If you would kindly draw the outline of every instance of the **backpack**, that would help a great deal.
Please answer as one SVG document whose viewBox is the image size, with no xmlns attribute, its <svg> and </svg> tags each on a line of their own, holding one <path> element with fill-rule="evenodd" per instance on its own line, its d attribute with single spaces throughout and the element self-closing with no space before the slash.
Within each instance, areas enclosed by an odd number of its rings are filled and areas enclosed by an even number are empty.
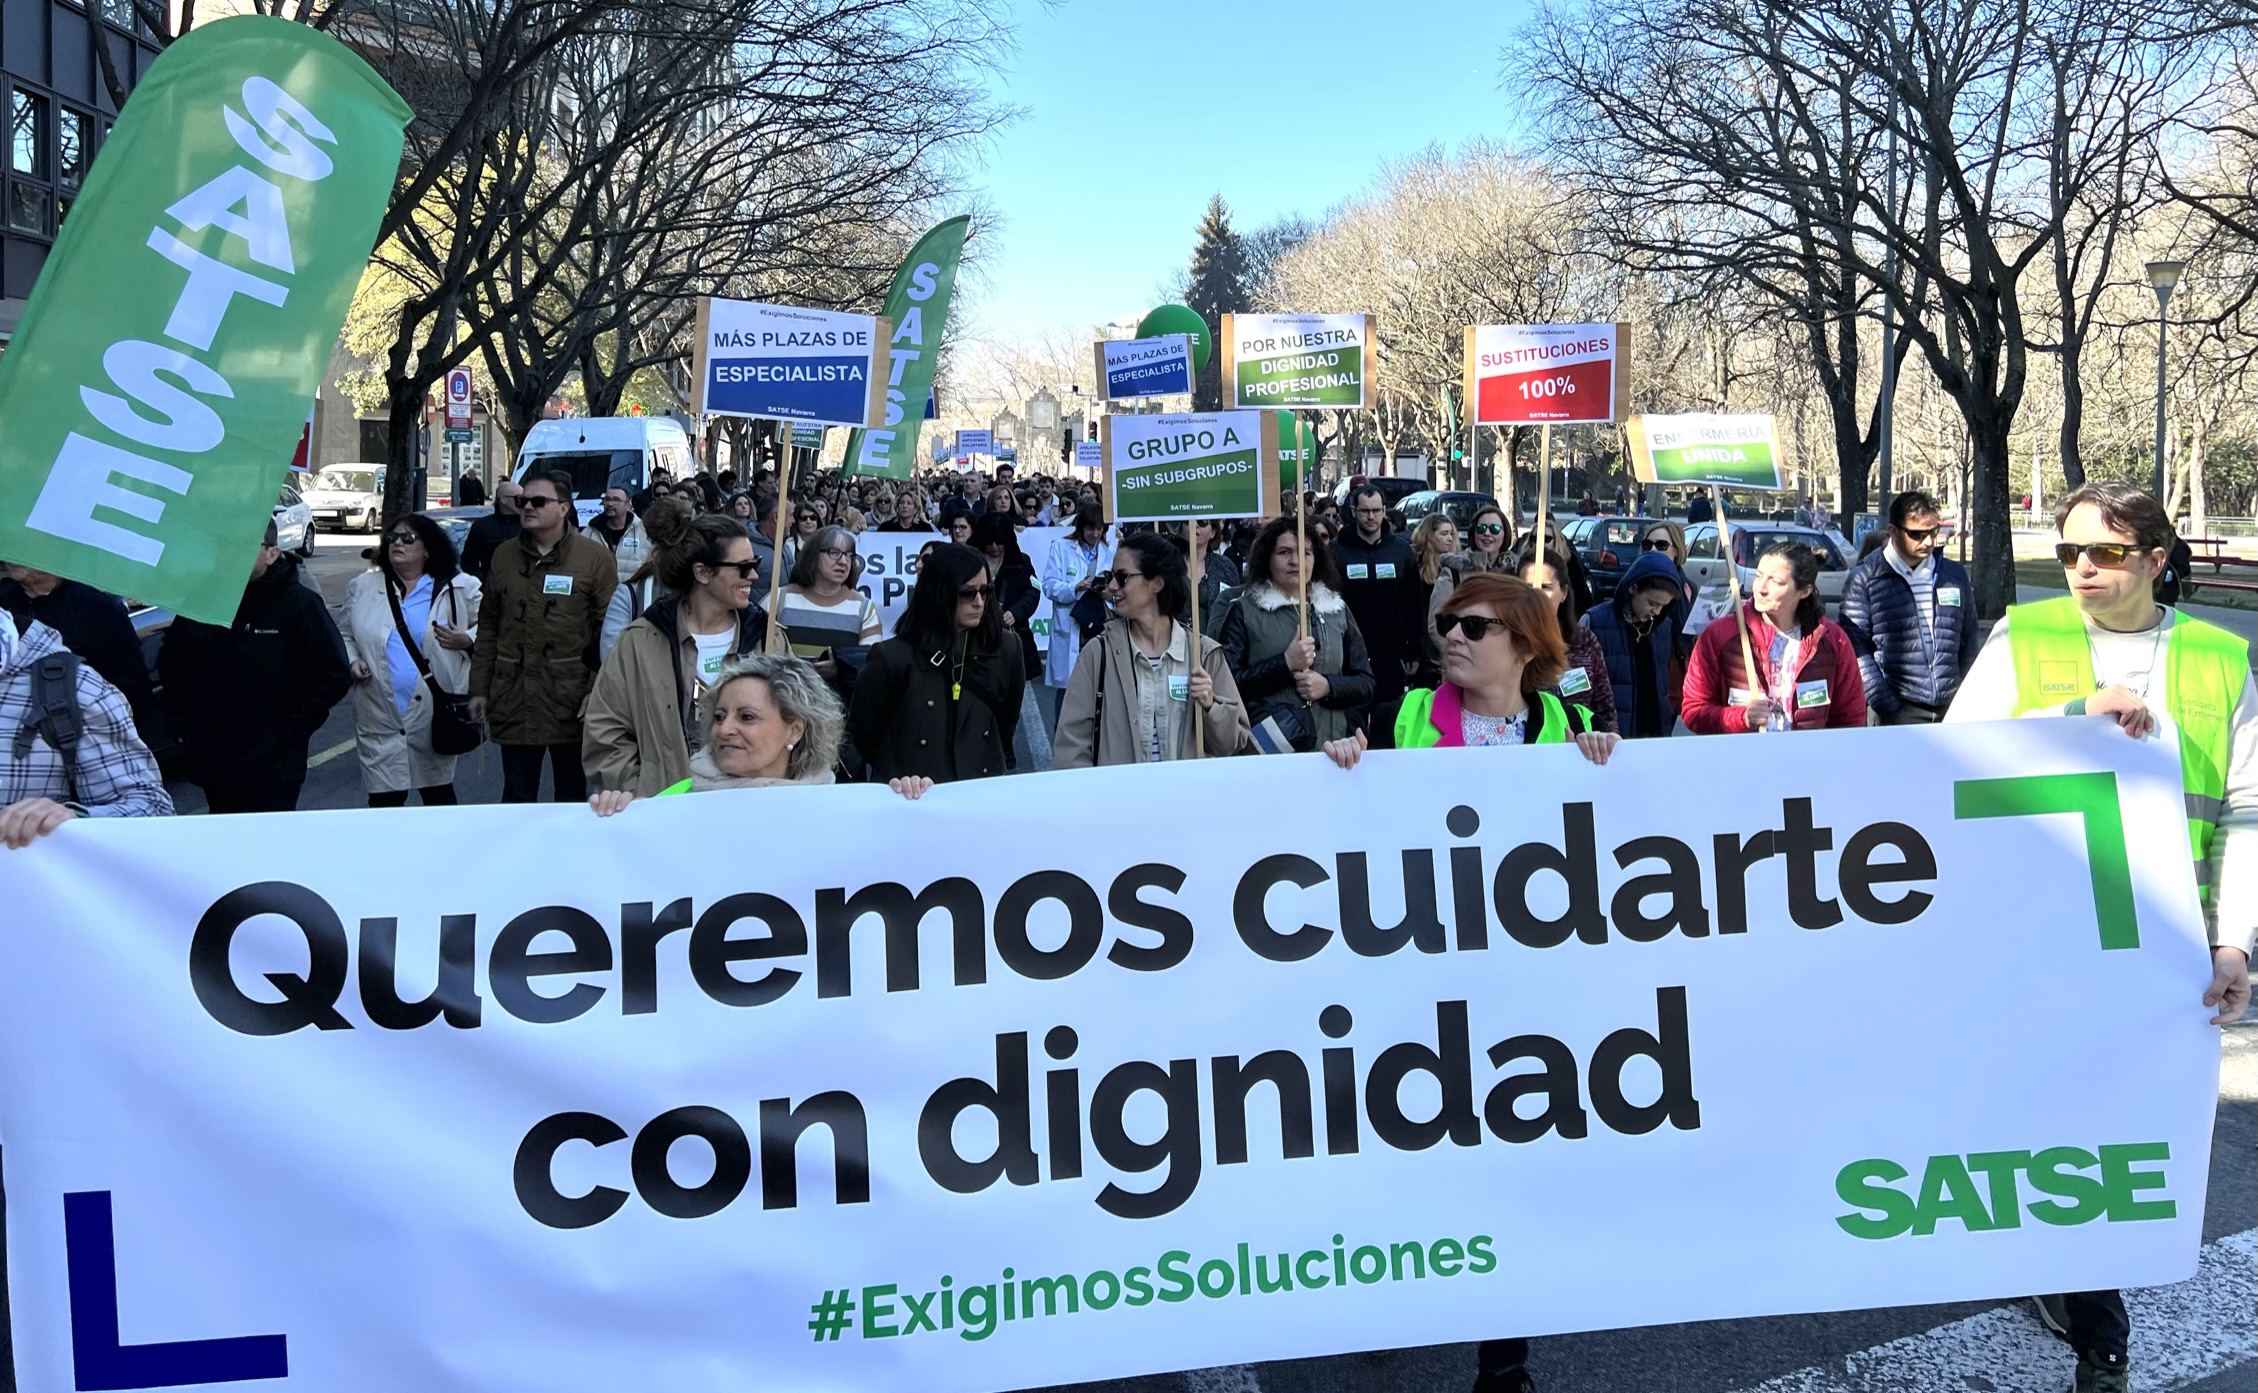
<svg viewBox="0 0 2258 1393">
<path fill-rule="evenodd" d="M 78 750 L 85 727 L 76 689 L 80 659 L 69 651 L 44 655 L 31 665 L 30 713 L 15 733 L 12 750 L 17 761 L 28 757 L 35 736 L 42 739 L 62 757 L 69 799 L 75 799 L 78 787 Z"/>
</svg>

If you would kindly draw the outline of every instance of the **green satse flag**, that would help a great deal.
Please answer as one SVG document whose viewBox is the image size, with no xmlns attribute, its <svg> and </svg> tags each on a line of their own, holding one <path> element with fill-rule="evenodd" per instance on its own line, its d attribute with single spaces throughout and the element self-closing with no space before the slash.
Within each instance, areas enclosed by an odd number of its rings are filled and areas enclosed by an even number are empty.
<svg viewBox="0 0 2258 1393">
<path fill-rule="evenodd" d="M 359 57 L 321 31 L 277 18 L 238 15 L 195 29 L 161 54 L 120 114 L 38 280 L 0 374 L 0 555 L 205 620 L 230 623 L 392 190 L 410 109 Z"/>
<path fill-rule="evenodd" d="M 929 396 L 970 217 L 961 215 L 944 221 L 922 237 L 899 268 L 884 303 L 883 315 L 895 326 L 892 341 L 885 427 L 851 432 L 843 473 L 905 480 L 912 477 L 924 408 Z"/>
</svg>

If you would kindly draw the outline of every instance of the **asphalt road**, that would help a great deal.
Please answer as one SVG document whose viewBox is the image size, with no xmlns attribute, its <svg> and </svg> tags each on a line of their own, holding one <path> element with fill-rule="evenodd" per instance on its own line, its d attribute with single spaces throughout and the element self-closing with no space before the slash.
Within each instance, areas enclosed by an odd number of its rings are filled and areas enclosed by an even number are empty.
<svg viewBox="0 0 2258 1393">
<path fill-rule="evenodd" d="M 1902 1308 L 1594 1332 L 1538 1340 L 1529 1366 L 1544 1393 L 1950 1393 L 2053 1393 L 2070 1385 L 2068 1354 L 2027 1315 L 2027 1305 L 1995 1303 Z M 2258 1283 L 2248 1243 L 2258 1212 L 2258 1014 L 2230 1031 L 2215 1134 L 2204 1235 L 2217 1260 L 2212 1278 L 2136 1298 L 2135 1390 L 2247 1393 L 2258 1384 Z M 1091 1393 L 1448 1393 L 1471 1386 L 1474 1347 L 1459 1344 L 1244 1366 L 1083 1385 Z M 341 703 L 312 746 L 315 761 L 300 806 L 344 809 L 365 804 L 354 757 L 350 703 Z M 369 537 L 325 535 L 307 572 L 334 606 L 359 570 Z M 501 771 L 492 746 L 459 761 L 457 788 L 465 802 L 498 801 Z M 183 812 L 202 810 L 201 794 L 186 786 L 175 790 Z M 1637 1262 L 1634 1252 L 1610 1260 Z"/>
</svg>

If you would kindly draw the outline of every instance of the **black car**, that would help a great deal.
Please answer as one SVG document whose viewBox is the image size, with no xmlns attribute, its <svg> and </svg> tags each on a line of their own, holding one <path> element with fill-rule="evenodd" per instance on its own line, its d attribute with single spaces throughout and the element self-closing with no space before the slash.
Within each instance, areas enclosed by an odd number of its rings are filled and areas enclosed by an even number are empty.
<svg viewBox="0 0 2258 1393">
<path fill-rule="evenodd" d="M 1462 535 L 1467 533 L 1476 512 L 1483 508 L 1498 506 L 1493 495 L 1481 492 L 1424 490 L 1405 496 L 1398 510 L 1406 527 L 1415 528 L 1429 516 L 1440 514 L 1449 518 Z"/>
<path fill-rule="evenodd" d="M 1589 575 L 1595 601 L 1611 597 L 1629 568 L 1641 553 L 1643 537 L 1654 524 L 1653 519 L 1616 515 L 1564 519 L 1562 535 L 1577 551 Z"/>
</svg>

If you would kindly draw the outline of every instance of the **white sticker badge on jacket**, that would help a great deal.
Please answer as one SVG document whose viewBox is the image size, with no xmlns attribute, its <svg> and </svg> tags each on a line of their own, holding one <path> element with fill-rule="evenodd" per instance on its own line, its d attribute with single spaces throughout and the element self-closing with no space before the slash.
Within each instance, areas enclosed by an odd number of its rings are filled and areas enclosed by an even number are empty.
<svg viewBox="0 0 2258 1393">
<path fill-rule="evenodd" d="M 1591 690 L 1592 684 L 1589 674 L 1583 667 L 1576 667 L 1568 670 L 1559 681 L 1558 690 L 1561 695 L 1566 696 L 1582 694 Z"/>
<path fill-rule="evenodd" d="M 1943 586 L 1936 589 L 1936 600 L 1938 605 L 1956 607 L 1961 605 L 1961 589 L 1956 586 Z"/>
<path fill-rule="evenodd" d="M 1829 705 L 1828 682 L 1821 680 L 1796 683 L 1795 702 L 1798 709 Z"/>
<path fill-rule="evenodd" d="M 552 575 L 544 578 L 543 593 L 549 595 L 570 595 L 573 590 L 574 578 L 568 575 Z"/>
</svg>

